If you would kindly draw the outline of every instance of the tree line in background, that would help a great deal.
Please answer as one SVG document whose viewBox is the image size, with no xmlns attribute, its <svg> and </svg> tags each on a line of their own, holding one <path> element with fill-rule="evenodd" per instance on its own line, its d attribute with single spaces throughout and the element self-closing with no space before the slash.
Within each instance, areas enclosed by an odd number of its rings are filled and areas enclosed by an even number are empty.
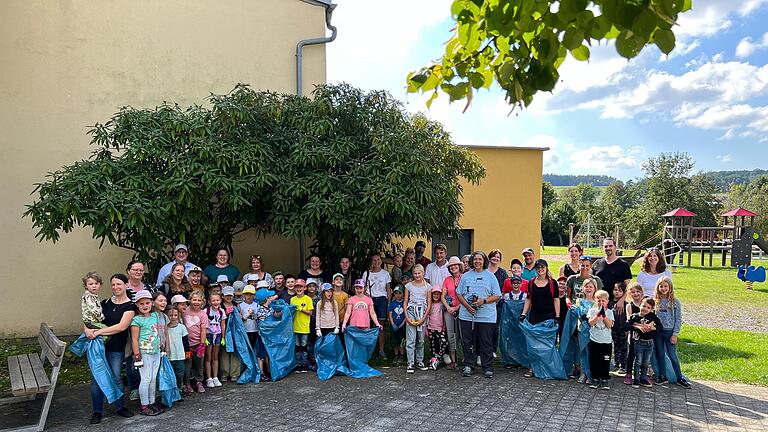
<svg viewBox="0 0 768 432">
<path fill-rule="evenodd" d="M 592 224 L 605 227 L 619 226 L 623 237 L 621 247 L 629 249 L 641 245 L 662 231 L 663 221 L 661 215 L 678 207 L 683 207 L 697 214 L 694 222 L 696 226 L 719 226 L 723 223 L 720 215 L 731 208 L 744 207 L 760 215 L 756 220 L 756 229 L 761 232 L 768 232 L 768 172 L 753 178 L 747 183 L 731 184 L 727 196 L 723 195 L 714 178 L 713 173 L 694 173 L 694 160 L 688 153 L 662 153 L 657 157 L 649 159 L 642 166 L 644 177 L 626 182 L 615 181 L 601 189 L 589 183 L 581 183 L 574 187 L 558 193 L 550 183 L 543 183 L 542 197 L 542 235 L 545 245 L 565 245 L 569 239 L 569 224 L 585 225 L 589 219 Z M 659 242 L 652 242 L 644 247 L 654 246 Z M 606 232 L 614 233 L 612 228 Z"/>
</svg>

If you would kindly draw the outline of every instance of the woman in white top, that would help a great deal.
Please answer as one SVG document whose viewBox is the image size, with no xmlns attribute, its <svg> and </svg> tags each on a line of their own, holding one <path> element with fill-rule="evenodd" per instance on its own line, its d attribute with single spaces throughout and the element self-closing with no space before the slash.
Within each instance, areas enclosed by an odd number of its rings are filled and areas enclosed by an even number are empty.
<svg viewBox="0 0 768 432">
<path fill-rule="evenodd" d="M 637 277 L 637 281 L 643 288 L 644 296 L 654 298 L 656 293 L 656 284 L 659 279 L 663 277 L 667 277 L 672 278 L 672 273 L 667 267 L 665 259 L 663 255 L 658 248 L 652 248 L 643 256 L 641 270 Z"/>
</svg>

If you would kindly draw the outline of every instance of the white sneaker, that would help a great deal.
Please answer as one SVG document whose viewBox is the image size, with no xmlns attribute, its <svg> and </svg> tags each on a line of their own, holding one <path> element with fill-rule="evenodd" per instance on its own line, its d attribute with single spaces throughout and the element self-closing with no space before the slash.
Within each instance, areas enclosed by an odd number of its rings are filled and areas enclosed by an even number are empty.
<svg viewBox="0 0 768 432">
<path fill-rule="evenodd" d="M 478 355 L 476 360 L 476 364 L 477 366 L 481 366 L 482 365 L 482 361 L 479 355 Z"/>
<path fill-rule="evenodd" d="M 215 387 L 221 387 L 222 385 L 222 384 L 218 378 L 219 377 L 215 377 L 213 378 L 212 379 L 213 383 Z"/>
<path fill-rule="evenodd" d="M 209 378 L 206 381 L 206 387 L 211 388 L 215 387 L 215 385 L 213 379 Z"/>
<path fill-rule="evenodd" d="M 451 358 L 449 354 L 444 354 L 443 357 L 443 363 L 446 364 L 450 364 L 451 362 Z"/>
</svg>

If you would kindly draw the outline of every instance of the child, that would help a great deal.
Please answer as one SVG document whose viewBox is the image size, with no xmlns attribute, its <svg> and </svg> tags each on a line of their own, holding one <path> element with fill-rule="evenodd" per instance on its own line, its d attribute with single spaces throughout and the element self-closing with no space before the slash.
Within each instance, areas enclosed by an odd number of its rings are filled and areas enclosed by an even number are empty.
<svg viewBox="0 0 768 432">
<path fill-rule="evenodd" d="M 286 289 L 285 290 L 286 293 L 289 298 L 286 302 L 290 302 L 290 298 L 291 298 L 296 295 L 295 288 L 296 278 L 292 275 L 286 275 L 285 280 Z"/>
<path fill-rule="evenodd" d="M 205 374 L 206 378 L 206 385 L 208 388 L 219 387 L 222 385 L 217 375 L 219 367 L 219 353 L 223 338 L 226 331 L 226 322 L 227 316 L 226 312 L 221 306 L 222 299 L 220 294 L 215 293 L 211 293 L 209 299 L 209 305 L 206 309 L 206 314 L 208 318 L 208 330 L 206 334 Z"/>
<path fill-rule="evenodd" d="M 199 393 L 204 393 L 203 379 L 204 371 L 203 359 L 205 352 L 205 347 L 204 343 L 207 339 L 207 333 L 209 325 L 207 314 L 201 309 L 204 302 L 204 296 L 198 293 L 192 293 L 190 296 L 190 305 L 185 311 L 182 316 L 184 324 L 187 328 L 190 347 L 192 354 L 189 364 L 190 383 L 194 389 Z"/>
<path fill-rule="evenodd" d="M 93 329 L 106 328 L 105 324 L 103 324 L 104 316 L 98 295 L 100 289 L 102 284 L 102 277 L 96 272 L 88 272 L 82 279 L 85 290 L 81 298 L 81 303 L 82 321 L 87 328 Z"/>
<path fill-rule="evenodd" d="M 560 319 L 558 322 L 558 329 L 557 338 L 559 343 L 561 338 L 564 325 L 567 314 L 567 312 L 570 308 L 571 304 L 570 300 L 567 295 L 567 284 L 566 286 L 567 277 L 561 275 L 557 280 L 558 284 L 558 288 L 560 304 Z"/>
<path fill-rule="evenodd" d="M 339 334 L 339 312 L 334 295 L 332 285 L 324 282 L 321 295 L 316 307 L 315 334 L 319 338 L 332 332 L 335 334 Z"/>
<path fill-rule="evenodd" d="M 244 293 L 243 293 L 245 285 L 242 281 L 235 281 L 232 286 L 234 292 L 234 296 L 233 300 L 236 306 L 244 302 L 244 298 Z"/>
<path fill-rule="evenodd" d="M 393 285 L 400 284 L 401 282 L 403 260 L 403 256 L 399 253 L 394 255 L 393 260 L 393 266 L 391 272 L 390 271 L 391 282 Z"/>
<path fill-rule="evenodd" d="M 589 386 L 594 389 L 600 388 L 604 390 L 608 390 L 609 371 L 612 348 L 612 338 L 611 331 L 614 321 L 613 311 L 608 308 L 609 294 L 605 290 L 600 290 L 595 294 L 596 302 L 594 306 L 590 309 L 587 315 L 591 327 L 590 332 L 590 339 L 588 347 L 589 355 L 590 369 L 592 376 L 594 382 Z"/>
<path fill-rule="evenodd" d="M 443 317 L 443 305 L 441 301 L 442 293 L 442 288 L 436 284 L 431 290 L 431 305 L 429 309 L 429 314 L 427 324 L 427 330 L 431 353 L 430 368 L 437 371 L 440 361 L 446 353 L 448 343 L 445 330 L 445 325 Z"/>
<path fill-rule="evenodd" d="M 431 306 L 432 297 L 427 293 L 431 291 L 431 286 L 424 278 L 424 267 L 420 264 L 416 264 L 413 269 L 414 280 L 406 285 L 405 297 L 404 302 L 406 304 L 407 324 L 406 331 L 407 373 L 414 373 L 414 359 L 416 362 L 416 366 L 423 371 L 429 369 L 423 364 L 424 350 L 424 331 L 423 326 L 428 317 Z"/>
<path fill-rule="evenodd" d="M 346 306 L 349 295 L 345 292 L 344 287 L 344 275 L 341 273 L 336 273 L 333 277 L 333 294 L 338 310 L 338 315 L 340 319 L 339 324 L 340 326 L 346 314 Z"/>
<path fill-rule="evenodd" d="M 404 360 L 405 352 L 404 346 L 405 332 L 405 312 L 403 300 L 404 287 L 399 283 L 393 290 L 393 298 L 388 307 L 388 320 L 391 326 L 392 332 L 392 339 L 394 347 L 394 360 L 395 364 L 399 364 Z"/>
<path fill-rule="evenodd" d="M 140 290 L 135 297 L 138 311 L 131 321 L 131 337 L 134 356 L 134 364 L 139 370 L 141 377 L 139 391 L 141 403 L 140 415 L 154 416 L 164 412 L 154 404 L 155 399 L 156 381 L 160 365 L 161 353 L 159 344 L 160 340 L 158 330 L 158 314 L 152 310 L 153 306 L 152 295 L 148 290 Z"/>
<path fill-rule="evenodd" d="M 225 287 L 230 285 L 230 282 L 228 276 L 224 274 L 217 276 L 216 284 L 217 284 L 219 289 L 223 289 Z"/>
<path fill-rule="evenodd" d="M 638 282 L 634 282 L 630 284 L 628 291 L 631 301 L 626 302 L 625 311 L 625 316 L 629 317 L 640 312 L 641 303 L 644 295 L 643 287 Z M 634 370 L 635 348 L 635 339 L 630 336 L 625 364 L 625 368 L 627 372 L 624 379 L 624 385 L 630 385 L 633 383 L 632 372 Z"/>
<path fill-rule="evenodd" d="M 185 326 L 180 323 L 180 314 L 177 308 L 172 307 L 168 312 L 169 323 L 168 324 L 168 358 L 173 368 L 179 390 L 185 394 L 191 394 L 191 388 L 183 384 L 187 358 L 192 356 L 189 350 L 188 332 Z"/>
<path fill-rule="evenodd" d="M 219 349 L 219 373 L 220 381 L 236 381 L 239 379 L 240 367 L 241 362 L 239 357 L 236 353 L 228 352 L 224 349 Z M 234 310 L 237 306 L 234 301 L 234 287 L 228 286 L 222 289 L 222 301 L 221 306 L 224 310 L 227 317 L 231 321 Z M 243 281 L 235 281 L 241 283 Z"/>
<path fill-rule="evenodd" d="M 615 319 L 614 325 L 612 328 L 612 335 L 614 350 L 614 354 L 615 364 L 618 369 L 617 373 L 620 375 L 626 375 L 627 339 L 626 323 L 627 319 L 626 310 L 626 286 L 623 281 L 616 283 L 613 289 L 614 297 L 612 308 Z"/>
<path fill-rule="evenodd" d="M 165 293 L 157 291 L 153 295 L 153 311 L 158 315 L 158 323 L 157 327 L 159 338 L 159 343 L 161 352 L 167 352 L 168 331 L 167 333 L 169 319 L 165 312 L 168 308 L 168 303 Z"/>
<path fill-rule="evenodd" d="M 294 288 L 296 295 L 291 299 L 290 304 L 296 306 L 296 312 L 293 323 L 294 333 L 294 338 L 296 349 L 297 372 L 306 372 L 308 369 L 308 349 L 310 326 L 310 318 L 314 309 L 312 299 L 305 295 L 306 283 L 301 279 L 296 279 Z"/>
<path fill-rule="evenodd" d="M 362 279 L 357 279 L 354 284 L 355 295 L 351 296 L 347 301 L 345 316 L 342 325 L 342 333 L 346 330 L 347 324 L 362 329 L 369 329 L 371 320 L 381 330 L 383 329 L 375 313 L 372 300 L 369 296 L 365 295 L 365 281 Z"/>
<path fill-rule="evenodd" d="M 201 267 L 195 266 L 190 269 L 187 276 L 188 280 L 192 287 L 192 292 L 197 292 L 201 294 L 205 295 L 207 294 L 205 288 L 202 284 L 202 275 L 203 273 Z"/>
<path fill-rule="evenodd" d="M 254 303 L 256 291 L 254 286 L 248 285 L 243 290 L 244 301 L 239 304 L 240 314 L 242 318 L 247 336 L 252 348 L 257 349 L 259 340 L 256 313 L 258 309 L 258 303 Z"/>
<path fill-rule="evenodd" d="M 581 363 L 581 354 L 583 349 L 589 349 L 589 345 L 585 348 L 581 346 L 580 337 L 580 333 L 582 330 L 582 326 L 588 325 L 588 317 L 585 311 L 588 312 L 595 304 L 596 283 L 591 278 L 584 280 L 581 290 L 581 298 L 577 298 L 576 302 L 574 306 L 582 313 L 581 318 L 578 322 L 578 332 L 573 335 L 571 344 L 574 348 L 574 372 L 571 377 L 578 376 L 577 383 L 587 383 L 588 378 Z M 587 356 L 590 354 L 587 351 Z"/>
<path fill-rule="evenodd" d="M 666 354 L 670 359 L 674 373 L 678 379 L 677 384 L 682 387 L 687 389 L 691 387 L 682 374 L 678 357 L 676 351 L 677 342 L 682 323 L 682 306 L 680 301 L 675 297 L 673 284 L 671 278 L 665 276 L 659 279 L 656 284 L 656 303 L 655 308 L 656 314 L 663 325 L 663 329 L 659 329 L 656 336 L 656 344 L 655 348 L 657 360 L 660 370 L 659 377 L 656 381 L 657 385 L 667 383 L 667 379 L 664 369 L 665 362 L 664 358 Z"/>
<path fill-rule="evenodd" d="M 638 388 L 641 384 L 646 387 L 651 387 L 652 385 L 647 376 L 647 372 L 650 365 L 651 356 L 654 350 L 654 339 L 658 330 L 662 330 L 662 325 L 659 319 L 653 312 L 655 304 L 654 300 L 649 298 L 644 298 L 641 302 L 640 311 L 632 315 L 627 323 L 627 327 L 631 332 L 631 338 L 635 352 L 634 357 L 634 378 L 631 383 L 634 388 Z"/>
<path fill-rule="evenodd" d="M 256 290 L 255 297 L 257 305 L 255 316 L 257 327 L 256 340 L 256 344 L 252 346 L 256 353 L 258 365 L 262 372 L 262 379 L 266 382 L 270 381 L 269 370 L 269 360 L 267 351 L 262 339 L 258 333 L 260 322 L 265 320 L 268 316 L 273 316 L 277 319 L 281 318 L 282 311 L 276 311 L 271 308 L 271 302 L 278 298 L 275 291 L 269 290 L 265 287 Z M 261 281 L 268 285 L 267 281 Z"/>
</svg>

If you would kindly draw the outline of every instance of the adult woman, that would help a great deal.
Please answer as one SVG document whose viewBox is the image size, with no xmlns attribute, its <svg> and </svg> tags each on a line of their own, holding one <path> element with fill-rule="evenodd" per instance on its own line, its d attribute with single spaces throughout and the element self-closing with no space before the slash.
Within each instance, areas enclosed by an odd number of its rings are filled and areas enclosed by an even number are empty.
<svg viewBox="0 0 768 432">
<path fill-rule="evenodd" d="M 252 255 L 250 261 L 250 272 L 245 274 L 242 279 L 245 284 L 248 284 L 249 278 L 253 275 L 257 276 L 257 281 L 265 280 L 269 285 L 269 289 L 272 290 L 275 288 L 275 282 L 273 277 L 270 273 L 263 271 L 263 258 L 259 255 Z"/>
<path fill-rule="evenodd" d="M 449 352 L 450 362 L 446 367 L 451 370 L 456 368 L 457 335 L 459 335 L 459 322 L 458 315 L 461 304 L 459 302 L 456 295 L 456 291 L 463 274 L 463 264 L 457 256 L 453 256 L 448 261 L 449 276 L 442 282 L 442 302 L 445 309 L 443 313 L 449 347 Z"/>
<path fill-rule="evenodd" d="M 413 273 L 413 268 L 416 262 L 415 257 L 415 252 L 412 248 L 408 248 L 405 252 L 403 260 L 402 270 L 401 274 L 408 273 Z"/>
<path fill-rule="evenodd" d="M 654 298 L 656 294 L 656 282 L 663 277 L 667 277 L 672 279 L 672 273 L 667 267 L 665 259 L 663 255 L 658 248 L 651 248 L 644 255 L 642 261 L 641 270 L 637 277 L 637 281 L 643 288 L 644 296 Z"/>
<path fill-rule="evenodd" d="M 163 282 L 162 287 L 158 287 L 161 291 L 165 293 L 167 298 L 170 298 L 174 295 L 179 294 L 187 298 L 192 291 L 192 287 L 185 274 L 185 264 L 177 263 L 172 266 L 171 273 L 167 276 Z"/>
<path fill-rule="evenodd" d="M 559 272 L 559 277 L 563 277 L 563 276 L 567 278 L 573 275 L 578 273 L 580 269 L 580 258 L 583 254 L 583 250 L 582 246 L 577 243 L 571 243 L 568 247 L 569 262 L 560 267 Z"/>
<path fill-rule="evenodd" d="M 493 273 L 497 280 L 500 288 L 503 287 L 505 282 L 509 277 L 508 272 L 499 265 L 503 256 L 499 249 L 493 249 L 488 253 L 489 265 L 488 270 Z M 493 356 L 496 357 L 496 351 L 498 350 L 499 330 L 501 315 L 502 302 L 496 302 L 497 314 L 497 322 L 494 331 L 493 337 L 494 351 Z"/>
<path fill-rule="evenodd" d="M 531 280 L 528 287 L 528 296 L 526 299 L 522 314 L 521 319 L 527 317 L 530 324 L 534 325 L 547 320 L 552 320 L 559 321 L 560 313 L 560 301 L 558 295 L 558 291 L 557 282 L 552 278 L 548 268 L 548 263 L 543 259 L 537 259 L 534 265 L 536 272 L 536 277 Z M 527 377 L 533 377 L 533 371 L 529 370 L 525 375 Z"/>
<path fill-rule="evenodd" d="M 297 279 L 302 279 L 306 280 L 314 278 L 320 279 L 324 282 L 328 283 L 332 282 L 332 276 L 329 272 L 322 270 L 322 262 L 320 256 L 316 254 L 312 254 L 309 258 L 309 268 L 306 269 L 299 272 Z"/>
<path fill-rule="evenodd" d="M 126 267 L 128 281 L 126 289 L 128 296 L 132 298 L 132 295 L 141 290 L 146 289 L 146 286 L 143 280 L 145 269 L 144 264 L 138 260 L 131 260 Z"/>
<path fill-rule="evenodd" d="M 123 274 L 115 274 L 111 278 L 112 297 L 101 302 L 105 328 L 95 330 L 84 327 L 84 332 L 89 339 L 94 339 L 99 336 L 111 336 L 105 343 L 105 349 L 106 359 L 115 381 L 119 388 L 123 387 L 121 377 L 121 370 L 125 355 L 125 349 L 129 336 L 129 326 L 135 314 L 135 307 L 126 293 L 127 276 Z M 103 414 L 103 403 L 104 395 L 94 378 L 90 388 L 93 410 L 90 424 L 97 424 L 101 421 Z M 133 413 L 124 406 L 125 402 L 123 396 L 113 403 L 119 415 L 123 417 L 132 417 Z"/>
<path fill-rule="evenodd" d="M 501 298 L 501 294 L 497 279 L 488 269 L 489 261 L 486 255 L 481 251 L 477 251 L 472 254 L 472 269 L 462 277 L 456 290 L 457 297 L 461 305 L 459 312 L 460 326 L 464 352 L 464 362 L 463 375 L 467 377 L 472 375 L 478 354 L 481 359 L 481 364 L 486 378 L 493 378 L 493 332 L 496 325 L 496 308 L 493 304 Z"/>
<path fill-rule="evenodd" d="M 382 258 L 379 252 L 375 252 L 370 255 L 370 262 L 369 269 L 361 275 L 361 279 L 365 281 L 365 292 L 372 298 L 375 312 L 379 322 L 386 322 L 387 318 L 388 303 L 392 296 L 391 279 L 389 272 L 382 268 Z M 378 338 L 379 354 L 382 359 L 386 360 L 386 355 L 384 349 L 384 332 L 380 332 Z"/>
<path fill-rule="evenodd" d="M 213 283 L 217 281 L 218 276 L 222 275 L 226 275 L 230 283 L 236 281 L 241 273 L 238 268 L 230 263 L 230 258 L 229 251 L 225 248 L 222 247 L 217 250 L 215 258 L 215 263 L 207 266 L 203 269 L 203 284 Z"/>
</svg>

